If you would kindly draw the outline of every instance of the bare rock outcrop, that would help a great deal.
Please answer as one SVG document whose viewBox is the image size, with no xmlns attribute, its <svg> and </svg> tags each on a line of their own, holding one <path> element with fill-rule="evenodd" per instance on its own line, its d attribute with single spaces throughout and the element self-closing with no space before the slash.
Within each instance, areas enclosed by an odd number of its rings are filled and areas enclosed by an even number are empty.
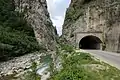
<svg viewBox="0 0 120 80">
<path fill-rule="evenodd" d="M 120 52 L 120 1 L 118 0 L 72 0 L 71 3 L 70 8 L 68 8 L 66 15 L 65 21 L 63 27 L 63 33 L 62 37 L 70 44 L 75 45 L 75 33 L 80 32 L 102 32 L 103 36 L 103 44 L 105 44 L 107 52 L 108 51 Z"/>
<path fill-rule="evenodd" d="M 38 42 L 39 42 L 40 46 L 41 46 L 49 50 L 55 50 L 56 38 L 55 40 L 56 35 L 55 33 L 55 29 L 52 25 L 52 23 L 50 19 L 49 14 L 47 10 L 47 7 L 46 0 L 13 0 L 15 1 L 16 11 L 20 11 L 18 12 L 23 13 L 25 18 L 26 18 L 27 22 L 34 30 L 34 32 Z"/>
</svg>

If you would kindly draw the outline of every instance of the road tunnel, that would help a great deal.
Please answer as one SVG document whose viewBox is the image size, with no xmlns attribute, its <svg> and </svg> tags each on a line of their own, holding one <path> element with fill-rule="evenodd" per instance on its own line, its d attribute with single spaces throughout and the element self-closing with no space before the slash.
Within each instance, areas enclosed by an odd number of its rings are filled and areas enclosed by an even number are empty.
<svg viewBox="0 0 120 80">
<path fill-rule="evenodd" d="M 87 36 L 83 37 L 80 41 L 79 46 L 80 49 L 101 49 L 101 44 L 102 42 L 98 37 L 94 36 Z"/>
</svg>

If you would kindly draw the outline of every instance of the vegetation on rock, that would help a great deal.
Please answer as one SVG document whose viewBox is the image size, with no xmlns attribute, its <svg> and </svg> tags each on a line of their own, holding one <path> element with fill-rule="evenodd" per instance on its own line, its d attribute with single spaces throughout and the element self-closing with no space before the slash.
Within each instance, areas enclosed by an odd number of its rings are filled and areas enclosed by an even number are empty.
<svg viewBox="0 0 120 80">
<path fill-rule="evenodd" d="M 29 53 L 36 51 L 40 49 L 34 35 L 34 32 L 32 28 L 27 23 L 23 16 L 23 14 L 15 11 L 15 9 L 14 0 L 0 0 L 0 61 L 3 60 L 7 60 L 9 56 L 10 57 L 19 56 L 24 54 Z"/>
</svg>

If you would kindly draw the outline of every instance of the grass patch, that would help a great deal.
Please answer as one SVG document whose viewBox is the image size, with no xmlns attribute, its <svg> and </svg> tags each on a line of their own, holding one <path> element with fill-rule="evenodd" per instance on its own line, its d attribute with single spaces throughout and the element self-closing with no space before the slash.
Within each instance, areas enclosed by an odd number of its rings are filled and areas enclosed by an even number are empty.
<svg viewBox="0 0 120 80">
<path fill-rule="evenodd" d="M 52 75 L 50 80 L 119 80 L 120 78 L 120 70 L 119 70 L 115 68 L 110 66 L 110 65 L 96 61 L 94 60 L 90 54 L 86 53 L 71 51 L 69 52 L 68 48 L 67 50 L 65 47 L 64 51 L 65 52 L 60 53 L 62 60 L 62 66 L 63 68 L 59 71 L 57 72 L 53 75 Z M 65 50 L 66 49 L 66 52 Z"/>
</svg>

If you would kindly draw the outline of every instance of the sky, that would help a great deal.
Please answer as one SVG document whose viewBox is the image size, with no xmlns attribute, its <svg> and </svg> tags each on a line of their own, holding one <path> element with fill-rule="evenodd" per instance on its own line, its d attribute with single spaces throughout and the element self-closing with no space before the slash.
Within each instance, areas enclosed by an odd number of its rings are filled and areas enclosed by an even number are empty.
<svg viewBox="0 0 120 80">
<path fill-rule="evenodd" d="M 69 6 L 71 0 L 47 0 L 48 10 L 50 14 L 50 17 L 52 21 L 54 26 L 56 26 L 58 34 L 61 35 L 62 33 L 62 26 L 64 22 L 65 14 L 66 10 Z"/>
</svg>

